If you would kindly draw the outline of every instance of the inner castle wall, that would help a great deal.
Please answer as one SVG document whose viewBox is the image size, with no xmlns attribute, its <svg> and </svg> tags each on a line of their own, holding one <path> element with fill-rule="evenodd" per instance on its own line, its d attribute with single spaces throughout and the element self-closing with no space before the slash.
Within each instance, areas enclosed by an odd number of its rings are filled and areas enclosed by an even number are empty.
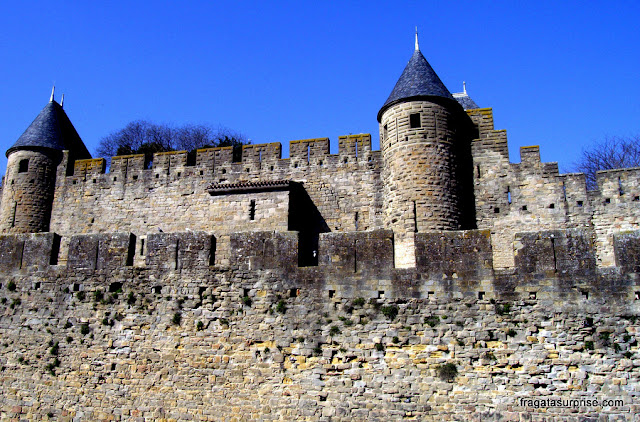
<svg viewBox="0 0 640 422">
<path fill-rule="evenodd" d="M 68 176 L 65 164 L 59 166 L 50 227 L 52 231 L 66 236 L 77 233 L 131 232 L 137 234 L 140 248 L 147 232 L 199 230 L 222 236 L 232 232 L 251 230 L 301 230 L 290 218 L 296 211 L 296 201 L 285 193 L 265 190 L 246 192 L 241 187 L 257 183 L 290 180 L 300 183 L 311 207 L 318 220 L 314 232 L 364 231 L 385 228 L 382 178 L 383 158 L 380 151 L 372 151 L 370 134 L 340 136 L 338 154 L 331 154 L 327 137 L 290 142 L 290 158 L 281 158 L 281 145 L 277 143 L 244 146 L 241 160 L 234 162 L 231 147 L 198 150 L 194 158 L 184 151 L 155 154 L 150 166 L 141 155 L 113 157 L 108 173 L 103 159 L 77 160 Z M 598 266 L 616 266 L 613 250 L 613 234 L 638 229 L 640 222 L 640 168 L 605 171 L 598 174 L 598 190 L 588 192 L 583 174 L 559 174 L 557 163 L 541 163 L 539 147 L 521 147 L 521 163 L 509 162 L 506 130 L 494 130 L 492 109 L 467 110 L 478 131 L 478 138 L 471 142 L 476 227 L 491 230 L 495 269 L 514 267 L 513 244 L 516 232 L 578 228 L 593 228 Z M 206 188 L 212 183 L 237 185 L 238 189 L 225 195 L 211 195 Z M 402 224 L 410 229 L 412 225 L 422 232 L 419 225 L 411 222 L 411 210 L 406 210 Z M 415 257 L 411 256 L 410 265 L 400 262 L 406 251 L 396 257 L 395 265 L 412 267 Z M 399 243 L 402 234 L 399 230 L 396 234 Z"/>
</svg>

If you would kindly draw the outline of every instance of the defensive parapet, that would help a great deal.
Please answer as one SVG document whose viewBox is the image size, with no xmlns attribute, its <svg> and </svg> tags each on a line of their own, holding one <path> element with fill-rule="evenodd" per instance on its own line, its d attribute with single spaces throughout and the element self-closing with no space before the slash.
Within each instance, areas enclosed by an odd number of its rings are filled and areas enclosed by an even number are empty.
<svg viewBox="0 0 640 422">
<path fill-rule="evenodd" d="M 523 233 L 517 234 L 514 249 L 516 266 L 508 272 L 493 270 L 490 236 L 488 231 L 456 231 L 420 233 L 415 238 L 416 269 L 396 269 L 394 263 L 394 240 L 392 231 L 384 230 L 361 232 L 328 233 L 320 236 L 318 267 L 298 267 L 298 232 L 242 232 L 220 237 L 204 232 L 146 234 L 146 244 L 141 244 L 135 235 L 127 233 L 77 235 L 63 241 L 68 247 L 66 265 L 58 265 L 61 237 L 52 233 L 0 236 L 0 266 L 4 275 L 23 272 L 60 273 L 130 273 L 135 270 L 153 273 L 187 272 L 205 277 L 212 272 L 234 270 L 275 273 L 290 286 L 317 288 L 339 293 L 342 297 L 357 296 L 396 298 L 462 298 L 467 297 L 508 299 L 569 300 L 576 301 L 599 297 L 625 301 L 640 299 L 640 231 L 616 235 L 614 241 L 617 266 L 614 270 L 597 267 L 592 234 L 585 230 L 575 230 Z M 226 250 L 230 259 L 224 262 L 215 255 L 218 250 Z M 144 254 L 142 261 L 135 258 L 137 254 Z"/>
</svg>

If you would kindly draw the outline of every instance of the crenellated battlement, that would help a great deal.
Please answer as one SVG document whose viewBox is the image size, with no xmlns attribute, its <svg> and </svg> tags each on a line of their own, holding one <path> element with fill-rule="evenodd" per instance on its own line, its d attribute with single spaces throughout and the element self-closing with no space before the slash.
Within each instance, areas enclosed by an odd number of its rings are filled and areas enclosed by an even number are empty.
<svg viewBox="0 0 640 422">
<path fill-rule="evenodd" d="M 189 167 L 207 170 L 205 174 L 216 173 L 217 169 L 227 169 L 231 171 L 245 171 L 255 172 L 294 169 L 305 169 L 312 170 L 317 167 L 337 166 L 352 163 L 378 161 L 371 148 L 371 134 L 365 134 L 339 136 L 339 149 L 337 154 L 330 154 L 330 138 L 319 138 L 289 141 L 289 157 L 282 158 L 282 145 L 278 142 L 259 144 L 243 145 L 239 159 L 234 162 L 233 147 L 225 147 L 197 149 L 193 155 L 186 151 L 174 151 L 154 153 L 152 160 L 146 161 L 144 154 L 123 155 L 111 157 L 111 165 L 108 173 L 106 173 L 106 160 L 102 158 L 76 160 L 70 177 L 79 176 L 120 173 L 129 179 L 140 175 L 142 171 L 149 170 L 155 174 L 168 174 Z"/>
<path fill-rule="evenodd" d="M 355 286 L 359 286 L 358 294 L 373 297 L 383 294 L 388 298 L 427 298 L 433 296 L 555 300 L 562 294 L 581 299 L 598 296 L 634 300 L 640 291 L 637 280 L 640 275 L 640 231 L 621 233 L 614 237 L 616 267 L 604 269 L 597 265 L 593 233 L 583 229 L 517 233 L 514 244 L 515 266 L 507 272 L 494 270 L 490 231 L 485 230 L 429 232 L 415 234 L 416 268 L 411 270 L 394 268 L 394 232 L 386 230 L 321 234 L 318 246 L 318 266 L 300 267 L 298 258 L 299 236 L 298 232 L 241 232 L 219 235 L 204 232 L 154 233 L 138 236 L 128 233 L 109 233 L 72 236 L 68 239 L 53 233 L 0 236 L 0 265 L 6 274 L 39 271 L 94 272 L 149 271 L 153 273 L 177 272 L 202 273 L 235 270 L 254 272 L 271 271 L 299 284 L 322 282 L 334 289 L 349 291 Z M 60 244 L 66 245 L 68 252 L 63 255 Z M 58 258 L 66 254 L 64 263 Z"/>
</svg>

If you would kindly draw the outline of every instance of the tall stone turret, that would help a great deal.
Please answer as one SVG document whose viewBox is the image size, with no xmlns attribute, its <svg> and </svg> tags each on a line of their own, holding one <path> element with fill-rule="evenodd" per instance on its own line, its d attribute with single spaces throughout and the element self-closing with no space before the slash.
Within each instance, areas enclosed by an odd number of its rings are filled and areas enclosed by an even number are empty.
<svg viewBox="0 0 640 422">
<path fill-rule="evenodd" d="M 419 50 L 416 33 L 416 49 L 390 95 L 380 110 L 377 117 L 380 125 L 380 141 L 383 160 L 384 206 L 384 226 L 393 230 L 396 238 L 396 265 L 400 267 L 411 267 L 415 265 L 413 246 L 414 233 L 432 230 L 454 230 L 462 228 L 463 222 L 460 199 L 460 176 L 459 167 L 461 155 L 461 134 L 468 118 L 461 107 L 448 90 Z"/>
<path fill-rule="evenodd" d="M 26 130 L 6 153 L 8 160 L 0 208 L 0 233 L 31 233 L 48 231 L 49 227 L 57 172 L 61 171 L 63 175 L 75 159 L 92 158 L 63 109 L 64 108 L 54 100 L 53 91 L 49 102 Z"/>
</svg>

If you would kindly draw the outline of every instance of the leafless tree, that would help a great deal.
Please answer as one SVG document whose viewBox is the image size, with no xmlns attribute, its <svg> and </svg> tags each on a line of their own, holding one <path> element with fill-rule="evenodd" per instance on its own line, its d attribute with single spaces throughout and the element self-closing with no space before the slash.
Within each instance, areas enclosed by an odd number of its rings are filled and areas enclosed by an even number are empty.
<svg viewBox="0 0 640 422">
<path fill-rule="evenodd" d="M 198 148 L 224 146 L 239 146 L 250 143 L 244 135 L 223 127 L 215 129 L 204 125 L 187 125 L 176 127 L 164 124 L 158 124 L 142 120 L 129 122 L 125 127 L 102 138 L 96 151 L 97 156 L 108 158 L 112 156 L 137 153 L 151 154 L 155 152 L 178 150 L 193 151 Z"/>
<path fill-rule="evenodd" d="M 609 137 L 602 141 L 595 144 L 589 148 L 583 149 L 581 157 L 573 166 L 574 171 L 585 173 L 587 186 L 587 189 L 592 190 L 597 189 L 596 176 L 597 171 L 621 168 L 637 167 L 640 166 L 640 136 L 626 138 L 616 137 Z"/>
</svg>

